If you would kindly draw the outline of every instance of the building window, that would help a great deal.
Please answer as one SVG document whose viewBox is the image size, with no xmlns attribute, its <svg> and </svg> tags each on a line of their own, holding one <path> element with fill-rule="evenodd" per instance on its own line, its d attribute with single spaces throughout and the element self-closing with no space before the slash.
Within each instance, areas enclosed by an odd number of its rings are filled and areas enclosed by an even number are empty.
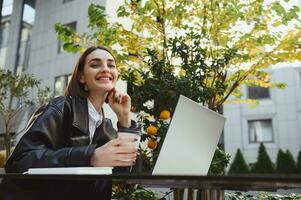
<svg viewBox="0 0 301 200">
<path fill-rule="evenodd" d="M 20 73 L 28 68 L 29 57 L 30 55 L 31 41 L 31 37 L 34 25 L 35 19 L 35 0 L 24 0 L 22 18 L 20 30 L 18 51 L 18 55 L 16 59 L 17 66 L 15 68 L 16 73 Z"/>
<path fill-rule="evenodd" d="M 269 88 L 267 88 L 256 86 L 249 86 L 248 89 L 248 98 L 251 99 L 266 99 L 270 98 L 270 95 Z"/>
<path fill-rule="evenodd" d="M 11 18 L 13 6 L 13 0 L 5 0 L 3 1 L 2 2 L 1 16 L 0 19 L 1 19 L 0 26 L 0 68 L 4 68 L 6 57 L 7 46 L 10 23 L 11 23 Z"/>
<path fill-rule="evenodd" d="M 6 16 L 10 16 L 12 14 L 13 6 L 13 0 L 5 0 L 1 3 L 3 3 L 2 6 L 1 15 L 2 17 Z"/>
<path fill-rule="evenodd" d="M 273 142 L 273 135 L 272 120 L 270 119 L 266 119 L 262 120 L 252 120 L 248 121 L 249 138 L 249 142 L 252 143 L 257 143 L 264 142 L 268 143 L 269 142 Z"/>
<path fill-rule="evenodd" d="M 58 96 L 59 96 L 63 95 L 66 88 L 71 79 L 71 74 L 67 75 L 64 75 L 55 77 L 54 93 L 55 97 Z"/>
<path fill-rule="evenodd" d="M 65 24 L 63 25 L 69 27 L 71 30 L 76 31 L 76 27 L 77 23 L 75 22 L 70 22 L 72 23 Z M 63 42 L 62 43 L 59 39 L 58 46 L 58 53 L 64 52 L 63 45 L 64 45 Z"/>
<path fill-rule="evenodd" d="M 70 2 L 71 2 L 75 0 L 63 0 L 63 2 L 64 4 Z"/>
</svg>

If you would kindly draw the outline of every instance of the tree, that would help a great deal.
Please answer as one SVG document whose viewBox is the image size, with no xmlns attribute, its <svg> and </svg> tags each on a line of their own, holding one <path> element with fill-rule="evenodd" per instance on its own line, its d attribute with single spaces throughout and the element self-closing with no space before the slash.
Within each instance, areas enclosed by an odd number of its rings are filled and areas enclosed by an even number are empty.
<svg viewBox="0 0 301 200">
<path fill-rule="evenodd" d="M 230 166 L 230 170 L 229 168 L 228 174 L 246 174 L 250 172 L 249 169 L 249 168 L 244 158 L 242 153 L 241 152 L 239 148 L 236 153 L 235 157 L 231 165 Z"/>
<path fill-rule="evenodd" d="M 11 71 L 7 70 L 0 69 L 0 116 L 2 116 L 4 127 L 4 143 L 6 151 L 6 158 L 7 160 L 11 152 L 12 138 L 18 134 L 17 129 L 23 116 L 24 112 L 27 107 L 31 102 L 28 101 L 28 90 L 38 86 L 40 81 L 36 79 L 31 75 L 25 74 L 13 74 Z M 13 105 L 15 101 L 16 105 Z"/>
<path fill-rule="evenodd" d="M 285 84 L 271 82 L 269 74 L 264 70 L 269 66 L 280 62 L 300 60 L 301 56 L 299 45 L 301 30 L 298 6 L 293 6 L 287 10 L 282 4 L 286 2 L 273 1 L 269 3 L 262 1 L 216 0 L 210 1 L 205 0 L 199 1 L 170 0 L 166 1 L 156 0 L 149 0 L 143 1 L 134 0 L 126 1 L 118 10 L 118 17 L 132 19 L 132 25 L 130 29 L 125 28 L 120 22 L 108 23 L 102 6 L 91 4 L 88 11 L 90 33 L 77 33 L 59 23 L 55 25 L 58 36 L 64 43 L 64 49 L 70 52 L 84 51 L 86 45 L 95 45 L 99 44 L 111 47 L 115 54 L 121 70 L 121 78 L 128 82 L 128 91 L 132 97 L 133 110 L 137 112 L 143 111 L 140 117 L 145 129 L 151 124 L 161 126 L 159 115 L 163 109 L 173 113 L 179 93 L 207 106 L 212 110 L 221 112 L 223 103 L 228 99 L 231 94 L 239 100 L 242 94 L 239 89 L 242 84 L 257 85 L 261 87 L 273 87 L 284 88 Z M 288 27 L 292 22 L 296 25 L 285 33 L 281 27 Z M 161 137 L 164 138 L 164 129 L 160 129 Z M 144 140 L 150 139 L 147 135 Z M 161 148 L 159 143 L 157 149 Z"/>
<path fill-rule="evenodd" d="M 284 152 L 280 149 L 278 152 L 277 159 L 276 172 L 282 174 L 288 174 L 297 173 L 296 163 L 292 155 L 288 149 L 286 152 Z"/>
<path fill-rule="evenodd" d="M 297 166 L 296 164 L 297 168 L 298 173 L 301 173 L 301 151 L 299 151 L 297 159 Z"/>
<path fill-rule="evenodd" d="M 266 149 L 263 143 L 261 143 L 259 149 L 258 153 L 257 160 L 252 169 L 252 173 L 261 174 L 267 174 L 274 173 L 274 169 L 272 161 L 271 161 L 269 156 L 266 151 Z"/>
<path fill-rule="evenodd" d="M 287 166 L 287 173 L 297 173 L 296 163 L 290 151 L 288 150 L 286 150 L 286 158 L 285 163 L 287 164 L 286 168 Z"/>
<path fill-rule="evenodd" d="M 276 167 L 276 173 L 285 173 L 286 171 L 286 161 L 285 163 L 286 158 L 285 160 L 286 155 L 280 148 L 277 154 Z"/>
<path fill-rule="evenodd" d="M 158 64 L 172 72 L 176 69 L 183 69 L 184 73 L 192 62 L 198 62 L 200 67 L 191 69 L 195 72 L 201 71 L 204 76 L 199 76 L 197 81 L 202 83 L 205 88 L 213 89 L 224 88 L 219 92 L 211 92 L 205 99 L 201 99 L 200 94 L 197 101 L 206 102 L 211 109 L 217 110 L 232 93 L 238 97 L 242 95 L 237 89 L 244 83 L 265 87 L 276 86 L 283 87 L 283 84 L 272 84 L 269 80 L 269 76 L 263 69 L 278 62 L 298 60 L 300 56 L 299 41 L 301 28 L 299 22 L 292 30 L 283 33 L 283 29 L 275 31 L 273 27 L 287 26 L 290 22 L 298 20 L 299 7 L 295 6 L 286 11 L 281 2 L 277 1 L 268 4 L 263 1 L 249 2 L 235 0 L 211 1 L 169 1 L 149 0 L 144 2 L 136 1 L 125 1 L 125 4 L 118 9 L 118 16 L 133 19 L 131 30 L 127 30 L 121 23 L 108 23 L 102 6 L 92 4 L 89 8 L 89 27 L 93 30 L 92 34 L 85 33 L 81 34 L 73 32 L 60 24 L 56 24 L 56 30 L 60 37 L 65 43 L 64 48 L 68 51 L 75 52 L 88 44 L 100 44 L 112 47 L 118 45 L 117 58 L 121 66 L 125 69 L 123 79 L 129 79 L 127 71 L 131 69 L 134 76 L 133 85 L 142 85 L 146 78 L 140 73 L 146 73 L 150 76 L 155 74 L 151 72 L 152 67 L 146 61 L 150 53 L 156 53 L 158 58 Z M 178 54 L 172 54 L 177 47 L 182 49 L 182 61 L 177 63 Z M 192 52 L 196 48 L 203 52 L 199 57 Z M 145 97 L 143 102 L 135 104 L 140 105 L 150 100 Z M 191 37 L 195 35 L 202 40 L 196 41 Z M 182 41 L 182 45 L 177 45 L 178 40 Z M 201 69 L 206 65 L 206 70 Z M 198 88 L 197 93 L 202 90 Z M 175 42 L 175 46 L 170 45 Z M 245 28 L 238 27 L 245 26 Z"/>
</svg>

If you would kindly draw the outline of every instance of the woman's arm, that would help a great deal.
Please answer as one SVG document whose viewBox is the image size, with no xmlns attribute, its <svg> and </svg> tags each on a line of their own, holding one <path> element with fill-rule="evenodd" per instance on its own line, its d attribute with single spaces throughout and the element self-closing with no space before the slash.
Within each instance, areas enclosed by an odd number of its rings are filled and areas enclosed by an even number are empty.
<svg viewBox="0 0 301 200">
<path fill-rule="evenodd" d="M 91 145 L 76 147 L 66 147 L 68 136 L 68 130 L 64 130 L 63 121 L 63 112 L 55 106 L 48 105 L 43 112 L 37 118 L 33 118 L 34 121 L 30 121 L 31 126 L 20 140 L 14 151 L 7 162 L 5 168 L 7 172 L 21 173 L 26 171 L 30 168 L 47 167 L 58 167 L 81 166 L 90 166 L 90 159 L 95 149 L 95 145 Z"/>
</svg>

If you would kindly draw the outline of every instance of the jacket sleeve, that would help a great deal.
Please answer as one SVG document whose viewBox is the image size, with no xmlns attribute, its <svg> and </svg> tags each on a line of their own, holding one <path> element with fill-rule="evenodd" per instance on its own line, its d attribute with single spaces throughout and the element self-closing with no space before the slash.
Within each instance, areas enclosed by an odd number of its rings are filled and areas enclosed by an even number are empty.
<svg viewBox="0 0 301 200">
<path fill-rule="evenodd" d="M 68 135 L 65 131 L 63 125 L 63 116 L 62 111 L 54 106 L 47 106 L 45 110 L 37 117 L 30 121 L 28 129 L 20 140 L 6 164 L 5 169 L 7 173 L 22 173 L 26 171 L 30 168 L 55 167 L 87 166 L 90 166 L 90 159 L 95 149 L 95 145 L 91 145 L 76 147 L 66 147 L 66 143 Z"/>
<path fill-rule="evenodd" d="M 128 128 L 124 127 L 119 124 L 119 121 L 117 124 L 118 132 L 125 132 L 132 133 L 140 135 L 141 133 L 141 128 L 136 121 L 132 120 L 131 121 L 131 126 Z"/>
</svg>

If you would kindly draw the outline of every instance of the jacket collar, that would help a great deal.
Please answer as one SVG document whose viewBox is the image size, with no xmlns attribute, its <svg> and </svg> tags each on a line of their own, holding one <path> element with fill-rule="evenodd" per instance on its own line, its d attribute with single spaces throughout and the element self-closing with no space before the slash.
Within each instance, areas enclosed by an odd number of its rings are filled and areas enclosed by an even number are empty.
<svg viewBox="0 0 301 200">
<path fill-rule="evenodd" d="M 73 121 L 72 125 L 76 127 L 87 135 L 89 135 L 89 122 L 88 111 L 87 100 L 88 99 L 75 96 L 72 96 L 71 98 L 73 114 Z"/>
</svg>

